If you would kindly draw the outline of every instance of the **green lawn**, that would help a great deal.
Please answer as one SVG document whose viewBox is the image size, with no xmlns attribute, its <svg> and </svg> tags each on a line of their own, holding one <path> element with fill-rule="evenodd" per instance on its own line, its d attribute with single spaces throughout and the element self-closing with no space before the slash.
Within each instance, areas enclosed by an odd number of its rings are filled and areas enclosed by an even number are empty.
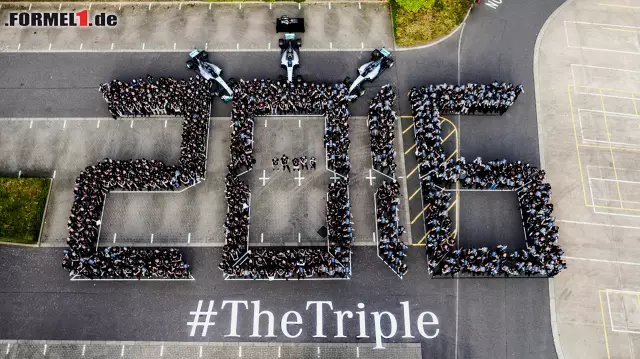
<svg viewBox="0 0 640 359">
<path fill-rule="evenodd" d="M 50 185 L 50 179 L 46 178 L 0 178 L 0 241 L 8 242 L 34 244 L 37 243 Z"/>
<path fill-rule="evenodd" d="M 435 5 L 431 8 L 414 12 L 407 11 L 399 7 L 394 0 L 390 0 L 394 25 L 394 33 L 397 46 L 415 46 L 425 44 L 431 42 L 448 34 L 454 29 L 463 21 L 466 14 L 474 0 L 437 0 Z"/>
</svg>

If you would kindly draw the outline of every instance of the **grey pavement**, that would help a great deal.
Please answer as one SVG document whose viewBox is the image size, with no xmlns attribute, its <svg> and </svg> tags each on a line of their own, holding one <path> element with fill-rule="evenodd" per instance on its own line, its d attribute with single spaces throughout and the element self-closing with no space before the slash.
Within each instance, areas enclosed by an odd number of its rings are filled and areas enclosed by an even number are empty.
<svg viewBox="0 0 640 359">
<path fill-rule="evenodd" d="M 404 317 L 400 301 L 410 301 L 412 322 L 421 311 L 433 311 L 440 323 L 438 336 L 433 339 L 422 338 L 412 326 L 413 338 L 401 339 L 402 323 L 390 342 L 422 342 L 423 358 L 554 358 L 547 281 L 538 279 L 431 279 L 427 274 L 423 248 L 413 247 L 409 253 L 409 274 L 401 281 L 376 257 L 374 248 L 357 246 L 354 255 L 354 277 L 351 281 L 288 283 L 223 281 L 216 267 L 219 250 L 210 248 L 184 249 L 194 268 L 196 281 L 187 283 L 106 283 L 70 282 L 60 267 L 60 250 L 47 248 L 35 250 L 3 247 L 0 253 L 0 288 L 3 306 L 0 337 L 10 339 L 135 340 L 208 340 L 250 340 L 251 324 L 249 317 L 238 320 L 242 338 L 226 337 L 231 326 L 228 307 L 220 309 L 221 301 L 234 299 L 259 300 L 280 318 L 288 309 L 304 313 L 303 335 L 291 341 L 312 342 L 353 342 L 358 330 L 355 320 L 346 326 L 349 338 L 313 338 L 314 316 L 304 308 L 307 300 L 331 300 L 336 310 L 357 311 L 358 301 L 366 304 L 368 333 L 372 333 L 372 311 L 388 311 L 398 318 Z M 436 45 L 418 50 L 395 52 L 396 66 L 382 75 L 370 89 L 389 82 L 400 88 L 400 114 L 408 114 L 408 103 L 404 94 L 411 87 L 430 83 L 457 82 L 459 72 L 461 81 L 490 82 L 495 79 L 524 84 L 526 92 L 506 115 L 501 117 L 452 118 L 460 133 L 460 155 L 470 158 L 477 155 L 502 157 L 538 163 L 537 131 L 533 87 L 533 45 L 540 27 L 561 1 L 539 3 L 519 1 L 504 2 L 498 7 L 481 6 L 474 9 L 463 30 Z M 149 73 L 183 77 L 191 75 L 184 67 L 185 53 L 107 53 L 13 53 L 0 55 L 0 117 L 105 117 L 104 103 L 95 90 L 96 84 L 115 78 L 137 77 Z M 369 51 L 305 52 L 303 48 L 300 73 L 311 81 L 340 81 L 347 75 L 353 77 L 357 66 L 369 58 Z M 212 60 L 222 67 L 227 78 L 277 77 L 280 73 L 276 51 L 266 52 L 212 52 Z M 207 338 L 191 337 L 186 322 L 193 319 L 189 312 L 195 310 L 198 300 L 215 300 L 219 315 Z M 353 113 L 361 116 L 366 114 L 369 93 L 353 105 Z M 216 102 L 213 115 L 227 117 L 231 107 Z M 370 164 L 364 162 L 365 152 L 359 152 L 357 164 L 367 175 Z M 410 149 L 412 137 L 405 134 L 398 148 Z M 353 148 L 364 148 L 367 136 L 354 136 L 351 141 L 362 141 Z M 362 189 L 358 198 L 368 201 L 365 187 L 356 184 L 352 190 Z M 415 197 L 410 203 L 410 219 L 417 215 Z M 326 326 L 328 332 L 336 333 L 336 320 Z M 406 174 L 415 168 L 408 154 Z M 371 337 L 360 340 L 372 347 L 375 339 Z M 364 176 L 354 176 L 355 182 L 369 182 Z M 26 271 L 23 263 L 39 263 Z M 407 182 L 407 197 L 414 193 Z M 278 337 L 284 339 L 283 332 L 276 330 Z M 399 131 L 409 126 L 403 121 Z M 412 234 L 415 242 L 421 234 Z M 414 173 L 408 182 L 416 181 Z M 146 153 L 135 152 L 136 158 Z"/>
<path fill-rule="evenodd" d="M 556 325 L 561 349 L 567 359 L 576 357 L 630 359 L 640 357 L 640 284 L 638 280 L 640 272 L 638 236 L 640 232 L 638 205 L 640 190 L 638 151 L 640 147 L 639 116 L 637 95 L 640 90 L 638 57 L 640 50 L 637 34 L 640 29 L 640 7 L 633 1 L 605 2 L 585 0 L 568 2 L 547 22 L 545 31 L 540 34 L 536 68 L 536 81 L 538 100 L 538 117 L 543 165 L 554 188 L 553 200 L 563 248 L 565 252 L 569 268 L 551 283 Z"/>
<path fill-rule="evenodd" d="M 283 15 L 305 18 L 306 32 L 302 37 L 304 50 L 371 49 L 384 46 L 392 47 L 391 21 L 388 15 L 388 3 L 379 1 L 340 1 L 338 2 L 275 3 L 260 2 L 238 3 L 213 2 L 185 3 L 180 2 L 150 3 L 93 3 L 89 9 L 87 4 L 75 3 L 17 3 L 4 3 L 0 11 L 0 17 L 6 22 L 10 12 L 30 11 L 55 12 L 77 12 L 84 9 L 89 10 L 89 22 L 99 13 L 118 16 L 118 24 L 114 27 L 102 27 L 94 26 L 73 28 L 51 27 L 4 27 L 0 37 L 0 52 L 84 51 L 169 51 L 188 52 L 195 48 L 205 48 L 212 51 L 265 50 L 279 51 L 278 40 L 281 36 L 275 32 L 275 19 Z"/>
</svg>

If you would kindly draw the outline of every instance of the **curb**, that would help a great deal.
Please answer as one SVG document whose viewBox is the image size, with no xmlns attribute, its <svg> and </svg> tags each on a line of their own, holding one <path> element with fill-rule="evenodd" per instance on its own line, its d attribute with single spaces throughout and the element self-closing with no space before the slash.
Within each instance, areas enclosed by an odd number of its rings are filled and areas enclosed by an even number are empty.
<svg viewBox="0 0 640 359">
<path fill-rule="evenodd" d="M 541 28 L 537 36 L 534 48 L 533 66 L 534 78 L 534 91 L 536 111 L 536 117 L 538 133 L 538 141 L 540 161 L 540 169 L 544 169 L 545 159 L 543 131 L 542 124 L 541 106 L 540 102 L 541 86 L 539 82 L 538 70 L 539 58 L 539 52 L 543 36 L 545 35 L 548 25 L 563 11 L 565 7 L 574 2 L 574 0 L 567 0 L 552 12 Z M 565 359 L 562 349 L 558 327 L 555 296 L 554 282 L 553 278 L 548 278 L 549 288 L 549 300 L 550 318 L 555 349 L 558 359 Z"/>
<path fill-rule="evenodd" d="M 49 188 L 46 201 L 45 203 L 45 207 L 43 212 L 43 216 L 41 221 L 41 225 L 39 233 L 37 242 L 35 246 L 36 247 L 40 247 L 44 228 L 44 225 L 46 221 L 46 216 L 49 202 L 54 183 L 53 178 L 49 178 Z"/>
</svg>

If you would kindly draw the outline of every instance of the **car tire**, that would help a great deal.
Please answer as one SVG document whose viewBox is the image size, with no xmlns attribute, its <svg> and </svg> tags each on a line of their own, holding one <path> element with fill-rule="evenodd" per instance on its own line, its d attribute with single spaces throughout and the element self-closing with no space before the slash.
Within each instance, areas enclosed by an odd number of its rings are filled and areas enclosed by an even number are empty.
<svg viewBox="0 0 640 359">
<path fill-rule="evenodd" d="M 237 82 L 235 78 L 232 77 L 228 79 L 228 80 L 229 87 L 233 87 L 238 84 L 237 83 Z"/>
<path fill-rule="evenodd" d="M 193 70 L 194 70 L 195 67 L 193 61 L 190 60 L 186 62 L 186 65 L 188 69 Z"/>
<path fill-rule="evenodd" d="M 299 48 L 300 48 L 302 44 L 301 39 L 297 38 L 299 39 L 296 39 L 296 47 Z"/>
<path fill-rule="evenodd" d="M 350 86 L 352 82 L 351 78 L 347 76 L 343 81 L 344 84 L 348 86 Z"/>
<path fill-rule="evenodd" d="M 371 55 L 372 60 L 375 61 L 381 58 L 382 56 L 382 55 L 379 50 L 376 49 L 375 51 L 374 49 Z"/>
<path fill-rule="evenodd" d="M 279 39 L 279 43 L 278 41 L 279 46 L 281 49 L 285 49 L 285 40 L 283 39 Z"/>
</svg>

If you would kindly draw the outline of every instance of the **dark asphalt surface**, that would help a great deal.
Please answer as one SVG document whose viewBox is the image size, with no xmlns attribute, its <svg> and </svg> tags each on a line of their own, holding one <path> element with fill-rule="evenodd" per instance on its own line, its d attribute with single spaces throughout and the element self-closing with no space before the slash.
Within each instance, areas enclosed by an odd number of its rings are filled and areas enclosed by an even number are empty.
<svg viewBox="0 0 640 359">
<path fill-rule="evenodd" d="M 262 338 L 250 338 L 252 309 L 239 315 L 239 338 L 225 337 L 230 327 L 229 310 L 219 308 L 223 300 L 261 300 L 261 310 L 268 309 L 275 314 L 278 340 L 314 342 L 320 341 L 355 342 L 358 324 L 355 318 L 345 323 L 345 338 L 334 338 L 336 331 L 335 315 L 325 313 L 325 338 L 314 338 L 315 324 L 314 312 L 304 309 L 308 300 L 331 300 L 335 310 L 357 311 L 357 302 L 366 304 L 368 337 L 360 341 L 374 343 L 371 312 L 387 310 L 398 319 L 398 335 L 385 341 L 422 341 L 423 358 L 515 358 L 555 358 L 549 315 L 548 282 L 540 279 L 432 279 L 428 276 L 422 248 L 412 249 L 409 254 L 410 271 L 403 281 L 398 280 L 375 255 L 373 247 L 356 247 L 353 259 L 354 276 L 351 281 L 279 282 L 225 282 L 216 268 L 220 254 L 218 249 L 191 249 L 187 251 L 197 281 L 185 283 L 165 282 L 116 283 L 69 282 L 60 265 L 60 249 L 30 249 L 2 246 L 0 252 L 0 339 L 148 340 L 266 340 Z M 532 63 L 535 40 L 540 27 L 562 0 L 527 1 L 513 0 L 503 2 L 496 11 L 482 5 L 474 9 L 465 27 L 461 44 L 460 81 L 490 82 L 495 79 L 523 83 L 526 93 L 504 117 L 451 118 L 460 125 L 461 155 L 467 157 L 504 157 L 539 164 Z M 106 117 L 107 113 L 96 84 L 113 78 L 125 79 L 150 74 L 180 77 L 191 76 L 184 66 L 185 55 L 164 53 L 92 53 L 88 54 L 0 54 L 0 117 Z M 399 86 L 401 114 L 409 113 L 405 93 L 411 86 L 457 81 L 458 35 L 437 45 L 420 50 L 395 52 L 396 66 L 375 83 L 375 87 L 388 82 Z M 355 74 L 356 65 L 368 58 L 369 53 L 353 52 L 303 53 L 302 75 L 313 81 L 337 81 Z M 277 53 L 213 53 L 212 60 L 225 70 L 225 78 L 275 77 L 281 73 L 277 65 Z M 218 315 L 207 336 L 189 337 L 189 312 L 195 310 L 198 300 L 214 300 Z M 279 319 L 288 310 L 299 311 L 303 317 L 302 334 L 294 340 L 285 338 L 279 327 Z M 437 316 L 439 333 L 435 339 L 424 339 L 417 333 L 416 318 L 422 311 L 431 311 Z M 410 301 L 413 338 L 403 339 L 402 301 Z M 352 107 L 356 115 L 365 115 L 370 92 Z M 214 107 L 214 116 L 227 116 L 230 108 L 217 101 Z"/>
</svg>

